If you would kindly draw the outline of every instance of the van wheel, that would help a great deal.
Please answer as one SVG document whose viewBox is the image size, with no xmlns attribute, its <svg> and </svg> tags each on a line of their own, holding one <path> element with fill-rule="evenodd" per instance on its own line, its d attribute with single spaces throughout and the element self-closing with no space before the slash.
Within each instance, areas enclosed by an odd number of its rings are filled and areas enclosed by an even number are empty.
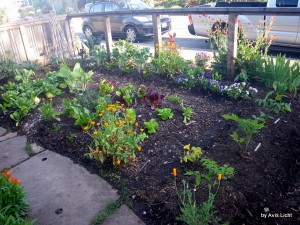
<svg viewBox="0 0 300 225">
<path fill-rule="evenodd" d="M 127 26 L 125 29 L 126 40 L 130 42 L 136 42 L 137 40 L 137 38 L 138 34 L 136 29 L 132 26 Z"/>
<path fill-rule="evenodd" d="M 91 27 L 87 26 L 86 25 L 83 29 L 83 33 L 85 34 L 86 38 L 92 37 L 93 35 L 93 31 Z"/>
</svg>

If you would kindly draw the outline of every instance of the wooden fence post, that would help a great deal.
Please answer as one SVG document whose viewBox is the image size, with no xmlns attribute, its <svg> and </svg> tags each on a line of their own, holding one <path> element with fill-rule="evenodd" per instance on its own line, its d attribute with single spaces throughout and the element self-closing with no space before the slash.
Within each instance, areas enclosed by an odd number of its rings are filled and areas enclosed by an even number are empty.
<svg viewBox="0 0 300 225">
<path fill-rule="evenodd" d="M 158 14 L 153 14 L 152 17 L 153 25 L 154 41 L 155 57 L 157 57 L 159 53 L 159 51 L 158 50 L 162 43 L 161 26 L 160 15 Z"/>
<path fill-rule="evenodd" d="M 112 50 L 112 38 L 111 29 L 110 18 L 109 16 L 105 16 L 104 19 L 103 23 L 104 27 L 105 40 L 106 44 L 106 48 L 108 56 L 108 60 L 112 59 L 111 58 Z"/>
<path fill-rule="evenodd" d="M 229 13 L 228 18 L 228 44 L 227 63 L 227 75 L 228 79 L 233 80 L 234 80 L 235 74 L 235 62 L 237 55 L 237 42 L 238 24 L 237 19 L 238 15 L 233 13 Z"/>
</svg>

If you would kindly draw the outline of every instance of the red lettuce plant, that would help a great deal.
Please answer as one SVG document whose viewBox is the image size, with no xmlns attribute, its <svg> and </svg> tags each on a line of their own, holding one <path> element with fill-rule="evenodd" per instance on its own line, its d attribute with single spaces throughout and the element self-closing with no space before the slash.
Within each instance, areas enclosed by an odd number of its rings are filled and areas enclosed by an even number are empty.
<svg viewBox="0 0 300 225">
<path fill-rule="evenodd" d="M 162 104 L 162 100 L 164 99 L 164 95 L 160 95 L 160 94 L 151 89 L 149 89 L 148 88 L 146 97 L 147 103 L 148 101 L 151 107 L 151 109 L 155 109 L 157 106 Z"/>
</svg>

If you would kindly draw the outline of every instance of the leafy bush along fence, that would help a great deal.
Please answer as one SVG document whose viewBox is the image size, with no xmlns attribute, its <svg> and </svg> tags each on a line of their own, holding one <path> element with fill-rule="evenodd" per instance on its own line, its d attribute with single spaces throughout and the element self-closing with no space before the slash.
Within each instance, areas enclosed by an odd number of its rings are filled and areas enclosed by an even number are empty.
<svg viewBox="0 0 300 225">
<path fill-rule="evenodd" d="M 166 15 L 164 14 L 175 15 L 200 14 L 198 15 L 207 14 L 228 15 L 228 40 L 227 63 L 227 74 L 232 80 L 234 79 L 235 63 L 235 59 L 237 58 L 238 22 L 237 15 L 282 15 L 289 16 L 300 15 L 300 8 L 243 8 L 242 9 L 238 8 L 222 7 L 223 8 L 213 7 L 193 7 L 191 8 L 169 9 L 149 9 L 145 10 L 123 11 L 119 11 L 114 12 L 114 15 L 152 15 L 153 26 L 154 40 L 155 40 L 154 47 L 161 46 L 162 42 L 161 32 L 160 15 Z M 111 55 L 112 43 L 110 24 L 110 12 L 102 12 L 100 13 L 91 13 L 69 14 L 67 18 L 86 17 L 97 17 L 101 16 L 105 18 L 104 31 L 106 39 L 106 48 L 109 57 Z M 156 55 L 160 52 L 156 51 Z"/>
</svg>

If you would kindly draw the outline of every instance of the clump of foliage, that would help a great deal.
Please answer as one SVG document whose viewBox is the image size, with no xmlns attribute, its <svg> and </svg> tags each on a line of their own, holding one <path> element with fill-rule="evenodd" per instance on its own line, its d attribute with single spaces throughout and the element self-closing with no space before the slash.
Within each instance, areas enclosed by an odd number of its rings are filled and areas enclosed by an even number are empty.
<svg viewBox="0 0 300 225">
<path fill-rule="evenodd" d="M 144 121 L 144 125 L 146 129 L 149 134 L 152 134 L 157 132 L 159 128 L 159 125 L 153 117 L 152 119 L 149 120 L 151 121 L 145 122 Z"/>
<path fill-rule="evenodd" d="M 289 112 L 291 112 L 291 104 L 289 103 L 283 102 L 283 98 L 286 97 L 285 93 L 287 90 L 287 85 L 283 83 L 278 82 L 274 82 L 273 85 L 274 91 L 269 91 L 266 95 L 264 99 L 257 99 L 258 104 L 263 107 L 268 108 L 277 113 L 284 112 L 284 113 Z"/>
<path fill-rule="evenodd" d="M 183 149 L 184 149 L 184 156 L 179 158 L 181 163 L 183 162 L 187 162 L 189 161 L 194 163 L 194 162 L 198 161 L 201 157 L 203 153 L 202 154 L 202 149 L 199 147 L 191 147 L 190 144 L 186 145 L 185 145 Z"/>
<path fill-rule="evenodd" d="M 120 99 L 125 101 L 128 107 L 129 106 L 133 103 L 132 102 L 134 97 L 134 92 L 133 92 L 135 88 L 133 85 L 126 85 L 128 86 L 119 87 L 117 91 L 116 90 L 116 95 L 120 97 Z"/>
<path fill-rule="evenodd" d="M 170 95 L 166 97 L 167 100 L 175 104 L 175 105 L 179 105 L 183 104 L 183 100 L 177 95 Z"/>
<path fill-rule="evenodd" d="M 163 120 L 168 120 L 172 118 L 173 118 L 174 115 L 171 109 L 169 108 L 165 108 L 161 109 L 156 109 L 157 115 Z"/>
<path fill-rule="evenodd" d="M 295 63 L 291 63 L 290 59 L 286 59 L 286 57 L 285 56 L 277 55 L 275 58 L 271 57 L 267 57 L 262 69 L 262 70 L 259 74 L 259 78 L 267 87 L 271 87 L 272 86 L 274 82 L 279 82 L 285 84 L 290 92 L 295 96 L 296 96 L 298 88 L 300 84 L 300 64 L 296 62 Z"/>
<path fill-rule="evenodd" d="M 219 166 L 214 160 L 206 158 L 201 158 L 201 164 L 204 169 L 197 171 L 188 171 L 184 174 L 188 176 L 193 176 L 195 179 L 194 186 L 193 190 L 190 186 L 189 183 L 185 180 L 182 181 L 183 187 L 183 191 L 177 191 L 178 196 L 181 203 L 181 214 L 176 219 L 190 225 L 196 225 L 200 224 L 206 225 L 211 224 L 213 220 L 219 222 L 222 220 L 216 215 L 216 211 L 214 207 L 214 204 L 222 179 L 226 180 L 228 178 L 234 174 L 234 169 L 227 165 Z M 208 183 L 208 199 L 200 204 L 196 199 L 196 192 L 202 184 L 203 179 L 207 181 L 204 183 Z"/>
<path fill-rule="evenodd" d="M 25 199 L 25 193 L 22 186 L 20 184 L 22 183 L 16 178 L 11 176 L 11 172 L 7 170 L 0 173 L 0 224 L 4 224 L 27 225 L 33 225 L 33 222 L 29 222 L 26 218 L 27 213 L 29 208 L 29 206 Z"/>
<path fill-rule="evenodd" d="M 244 153 L 248 151 L 248 147 L 251 140 L 254 134 L 257 134 L 261 129 L 265 127 L 265 119 L 263 115 L 259 116 L 260 117 L 253 116 L 253 118 L 247 119 L 245 119 L 241 118 L 234 114 L 226 114 L 222 117 L 226 120 L 232 120 L 236 122 L 238 126 L 236 132 L 235 130 L 231 136 L 235 142 L 237 142 L 243 152 Z"/>
<path fill-rule="evenodd" d="M 139 125 L 136 121 L 136 111 L 132 108 L 126 109 L 123 104 L 117 103 L 113 104 L 109 104 L 103 101 L 95 108 L 97 109 L 96 116 L 93 120 L 90 120 L 88 125 L 82 129 L 87 131 L 93 140 L 89 147 L 90 151 L 87 155 L 91 158 L 104 162 L 107 158 L 111 158 L 114 165 L 119 166 L 122 162 L 127 163 L 136 159 L 135 152 L 142 150 L 141 143 L 148 137 L 144 132 L 140 132 Z"/>
<path fill-rule="evenodd" d="M 60 112 L 54 109 L 53 104 L 52 102 L 48 103 L 47 103 L 43 105 L 39 108 L 39 110 L 41 114 L 42 119 L 45 120 L 52 120 L 54 119 L 59 121 L 60 119 L 56 116 L 60 115 Z"/>
<path fill-rule="evenodd" d="M 174 44 L 175 43 L 168 43 L 162 42 L 164 43 L 160 46 L 156 46 L 158 54 L 158 57 L 153 59 L 152 62 L 153 63 L 157 73 L 164 75 L 171 78 L 178 73 L 183 72 L 187 65 L 187 64 L 182 56 L 180 56 L 179 52 Z"/>
</svg>

